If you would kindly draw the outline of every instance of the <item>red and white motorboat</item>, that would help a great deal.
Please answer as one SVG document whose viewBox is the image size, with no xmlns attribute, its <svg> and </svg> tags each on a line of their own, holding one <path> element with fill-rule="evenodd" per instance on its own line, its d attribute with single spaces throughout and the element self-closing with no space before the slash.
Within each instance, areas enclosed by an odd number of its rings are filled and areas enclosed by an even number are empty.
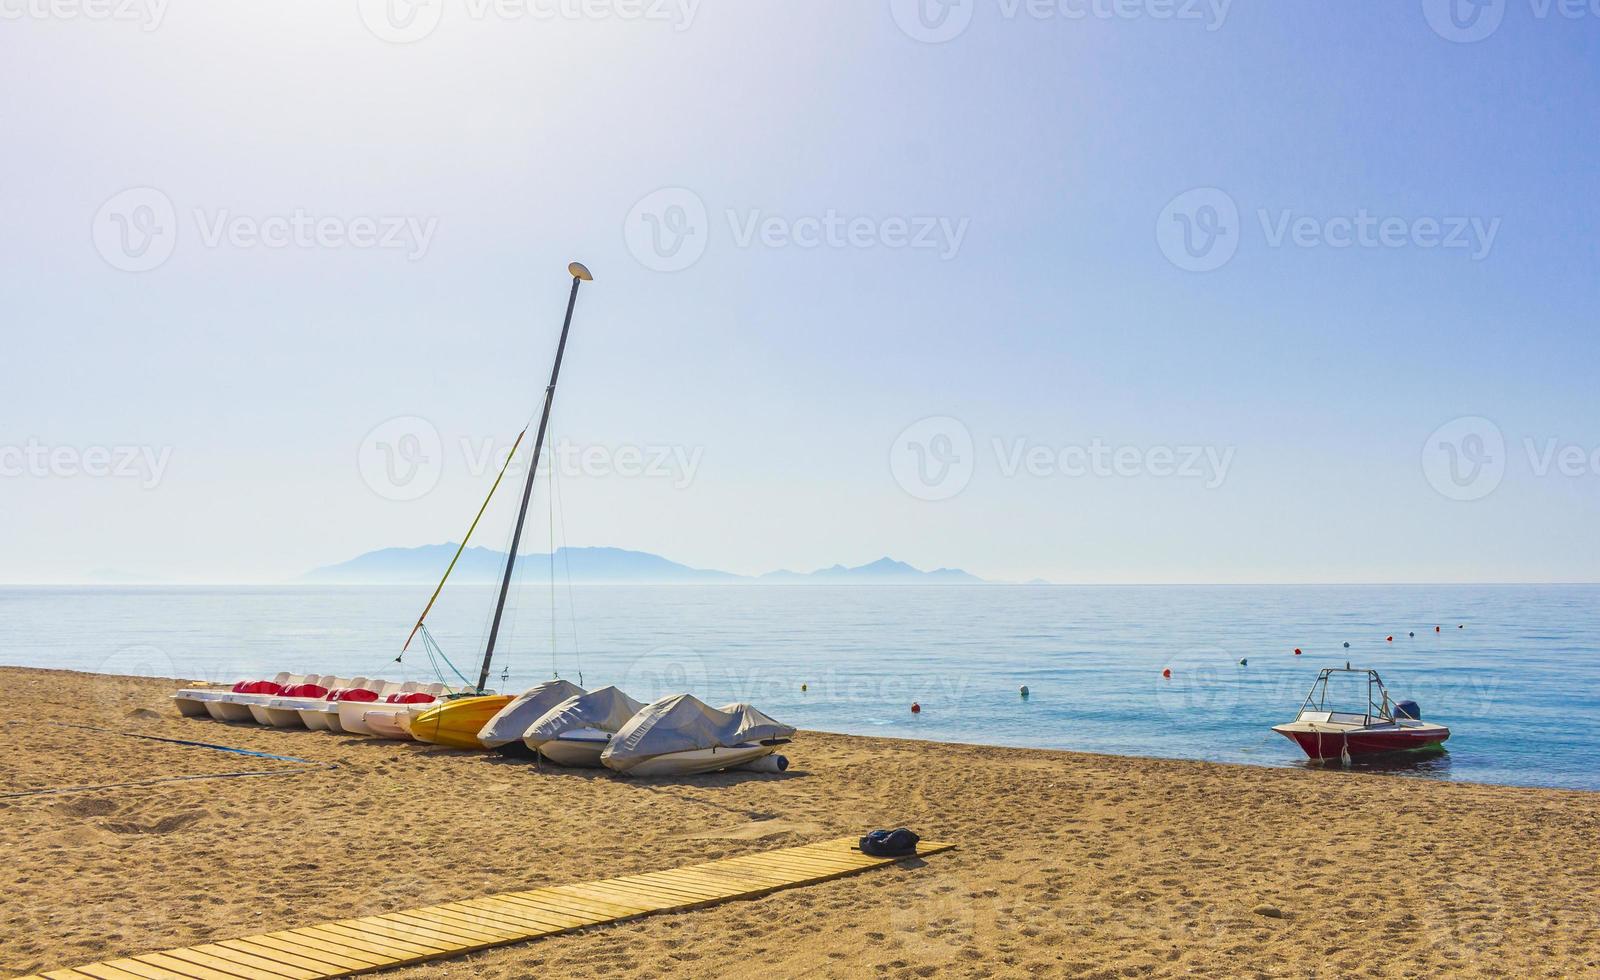
<svg viewBox="0 0 1600 980">
<path fill-rule="evenodd" d="M 1348 664 L 1343 668 L 1326 668 L 1321 670 L 1295 721 L 1272 727 L 1274 731 L 1296 742 L 1311 760 L 1339 759 L 1438 747 L 1451 736 L 1446 726 L 1422 721 L 1420 709 L 1414 701 L 1392 702 L 1376 670 L 1352 669 Z M 1334 681 L 1335 695 L 1345 695 L 1344 703 L 1330 703 L 1330 681 Z M 1361 705 L 1361 684 L 1365 685 L 1365 705 Z"/>
</svg>

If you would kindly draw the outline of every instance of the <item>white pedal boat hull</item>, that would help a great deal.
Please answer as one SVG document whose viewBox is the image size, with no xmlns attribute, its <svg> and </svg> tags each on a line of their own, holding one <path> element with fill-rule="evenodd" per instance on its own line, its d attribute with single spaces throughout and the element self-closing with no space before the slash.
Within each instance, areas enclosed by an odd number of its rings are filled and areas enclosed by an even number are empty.
<svg viewBox="0 0 1600 980">
<path fill-rule="evenodd" d="M 212 718 L 221 721 L 233 723 L 250 722 L 254 721 L 248 701 L 243 703 L 224 698 L 205 702 L 205 708 Z"/>
</svg>

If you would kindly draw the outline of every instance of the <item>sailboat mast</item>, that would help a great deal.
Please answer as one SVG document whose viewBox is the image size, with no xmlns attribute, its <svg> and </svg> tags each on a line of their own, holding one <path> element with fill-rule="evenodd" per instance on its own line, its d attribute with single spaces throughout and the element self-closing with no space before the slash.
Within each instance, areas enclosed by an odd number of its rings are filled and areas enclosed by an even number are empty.
<svg viewBox="0 0 1600 980">
<path fill-rule="evenodd" d="M 546 389 L 543 408 L 519 510 L 477 685 L 479 693 L 486 690 L 489 673 L 531 497 L 560 370 L 580 284 L 584 281 L 592 281 L 592 276 L 582 264 L 574 262 L 568 267 L 573 279 L 568 304 L 549 383 Z"/>
</svg>

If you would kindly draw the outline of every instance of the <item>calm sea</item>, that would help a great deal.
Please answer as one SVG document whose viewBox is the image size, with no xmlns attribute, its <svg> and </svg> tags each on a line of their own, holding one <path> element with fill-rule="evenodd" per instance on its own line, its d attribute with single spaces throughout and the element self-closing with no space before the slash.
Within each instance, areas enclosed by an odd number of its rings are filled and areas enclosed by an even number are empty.
<svg viewBox="0 0 1600 980">
<path fill-rule="evenodd" d="M 1424 716 L 1453 729 L 1447 753 L 1383 767 L 1409 776 L 1600 790 L 1600 586 L 1168 587 L 960 587 L 673 586 L 557 588 L 532 586 L 518 591 L 491 684 L 513 692 L 558 673 L 591 688 L 614 683 L 642 701 L 686 689 L 712 704 L 744 699 L 797 727 L 839 732 L 1284 766 L 1304 764 L 1296 747 L 1267 729 L 1294 716 L 1319 667 L 1351 664 L 1379 669 L 1394 696 L 1420 701 Z M 289 671 L 432 681 L 437 671 L 418 642 L 399 664 L 396 655 L 429 590 L 409 587 L 116 588 L 0 589 L 0 663 L 225 681 Z M 462 672 L 476 678 L 493 597 L 488 586 L 452 586 L 429 621 L 441 647 Z"/>
</svg>

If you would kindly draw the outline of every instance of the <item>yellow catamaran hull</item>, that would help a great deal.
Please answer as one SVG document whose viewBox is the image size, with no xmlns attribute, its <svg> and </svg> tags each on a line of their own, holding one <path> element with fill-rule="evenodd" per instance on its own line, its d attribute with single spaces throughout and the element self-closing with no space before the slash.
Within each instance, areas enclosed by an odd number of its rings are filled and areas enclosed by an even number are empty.
<svg viewBox="0 0 1600 980">
<path fill-rule="evenodd" d="M 487 747 L 478 739 L 478 733 L 499 711 L 514 699 L 509 695 L 492 695 L 457 699 L 443 703 L 416 716 L 411 722 L 410 733 L 417 741 L 466 750 L 486 751 Z"/>
</svg>

